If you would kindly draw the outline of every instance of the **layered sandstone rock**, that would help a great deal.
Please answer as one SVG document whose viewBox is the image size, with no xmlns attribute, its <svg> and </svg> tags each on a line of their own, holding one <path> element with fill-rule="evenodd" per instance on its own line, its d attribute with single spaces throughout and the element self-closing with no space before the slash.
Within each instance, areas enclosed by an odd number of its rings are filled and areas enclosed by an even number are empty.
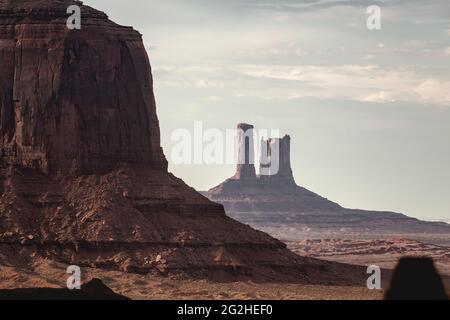
<svg viewBox="0 0 450 320">
<path fill-rule="evenodd" d="M 113 168 L 120 162 L 149 166 L 156 169 L 166 169 L 166 162 L 160 146 L 159 129 L 152 86 L 150 67 L 140 34 L 131 28 L 119 26 L 108 20 L 105 14 L 87 7 L 82 10 L 82 30 L 69 30 L 66 26 L 68 5 L 78 2 L 70 1 L 15 1 L 1 1 L 0 14 L 0 51 L 2 72 L 0 89 L 1 107 L 0 147 L 4 161 L 9 164 L 17 164 L 23 167 L 37 169 L 46 173 L 75 173 L 104 171 Z"/>
<path fill-rule="evenodd" d="M 290 185 L 295 185 L 290 159 L 290 143 L 291 139 L 289 135 L 286 135 L 282 138 L 271 138 L 262 141 L 261 152 L 261 160 L 266 159 L 266 162 L 262 161 L 260 163 L 260 171 L 261 173 L 260 178 L 267 183 L 275 184 L 274 183 Z"/>
<path fill-rule="evenodd" d="M 210 201 L 167 172 L 167 163 L 161 148 L 150 66 L 140 34 L 131 28 L 120 26 L 110 21 L 105 14 L 86 6 L 81 6 L 82 30 L 68 30 L 66 23 L 68 5 L 81 3 L 67 0 L 0 0 L 0 152 L 0 263 L 8 265 L 32 264 L 33 257 L 39 256 L 77 265 L 121 270 L 131 272 L 182 273 L 205 277 L 223 273 L 256 278 L 302 281 L 348 281 L 335 275 L 334 265 L 301 258 L 286 249 L 283 243 L 226 216 L 222 206 Z M 323 272 L 322 278 L 310 279 L 308 275 L 317 271 L 319 266 Z"/>
<path fill-rule="evenodd" d="M 237 137 L 238 161 L 234 178 L 237 180 L 256 180 L 256 173 L 254 163 L 254 142 L 253 131 L 254 127 L 251 125 L 242 123 L 237 125 Z"/>
</svg>

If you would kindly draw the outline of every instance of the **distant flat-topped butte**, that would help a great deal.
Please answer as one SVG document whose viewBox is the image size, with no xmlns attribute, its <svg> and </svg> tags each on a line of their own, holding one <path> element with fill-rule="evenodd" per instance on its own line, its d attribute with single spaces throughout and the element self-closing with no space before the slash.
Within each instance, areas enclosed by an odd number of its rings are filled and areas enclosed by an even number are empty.
<svg viewBox="0 0 450 320">
<path fill-rule="evenodd" d="M 437 238 L 441 241 L 446 239 L 450 242 L 450 225 L 442 222 L 425 222 L 399 213 L 370 211 L 344 208 L 338 204 L 320 196 L 296 184 L 291 168 L 290 149 L 290 137 L 286 136 L 280 139 L 272 139 L 278 141 L 280 165 L 278 172 L 273 175 L 264 175 L 256 176 L 254 164 L 237 165 L 237 172 L 233 177 L 206 192 L 201 192 L 210 199 L 223 205 L 228 215 L 242 222 L 269 233 L 278 238 L 289 240 L 330 237 L 367 236 L 380 236 L 384 234 L 412 235 L 416 238 Z M 248 145 L 254 145 L 251 141 L 246 147 L 242 141 L 237 150 L 254 160 L 254 156 L 249 154 Z M 250 131 L 253 126 L 247 125 Z"/>
</svg>

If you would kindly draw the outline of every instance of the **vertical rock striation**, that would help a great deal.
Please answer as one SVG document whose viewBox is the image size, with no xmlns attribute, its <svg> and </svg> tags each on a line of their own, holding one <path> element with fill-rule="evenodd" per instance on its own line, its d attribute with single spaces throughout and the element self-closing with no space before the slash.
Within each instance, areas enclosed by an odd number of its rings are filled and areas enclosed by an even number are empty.
<svg viewBox="0 0 450 320">
<path fill-rule="evenodd" d="M 106 14 L 87 7 L 82 8 L 82 30 L 70 30 L 66 27 L 67 7 L 76 1 L 32 1 L 1 1 L 0 12 L 0 53 L 2 69 L 0 92 L 1 101 L 0 146 L 3 158 L 8 163 L 39 170 L 46 173 L 71 173 L 107 171 L 122 162 L 150 166 L 156 169 L 165 169 L 167 164 L 160 146 L 159 127 L 152 88 L 151 70 L 140 34 L 131 28 L 119 26 L 108 20 Z"/>
<path fill-rule="evenodd" d="M 259 178 L 268 183 L 280 183 L 288 185 L 295 185 L 293 174 L 291 167 L 290 154 L 290 143 L 291 139 L 289 135 L 286 135 L 282 138 L 271 138 L 262 141 L 261 154 L 265 154 L 263 158 L 268 160 L 267 164 L 264 164 L 261 160 L 260 169 L 261 174 Z"/>
<path fill-rule="evenodd" d="M 251 125 L 242 123 L 237 125 L 237 141 L 238 161 L 236 171 L 234 178 L 237 180 L 256 180 L 256 175 L 254 163 L 254 140 L 253 131 L 254 127 Z"/>
</svg>

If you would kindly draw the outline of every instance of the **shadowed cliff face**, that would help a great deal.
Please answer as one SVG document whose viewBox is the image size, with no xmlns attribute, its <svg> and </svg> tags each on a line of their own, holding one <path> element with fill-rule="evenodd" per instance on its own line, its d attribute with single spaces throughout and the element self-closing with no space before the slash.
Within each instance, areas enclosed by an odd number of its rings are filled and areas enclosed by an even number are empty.
<svg viewBox="0 0 450 320">
<path fill-rule="evenodd" d="M 83 7 L 81 30 L 69 30 L 66 26 L 67 8 L 73 1 L 3 1 L 0 10 L 0 52 L 2 72 L 0 76 L 1 115 L 0 124 L 0 147 L 5 160 L 29 168 L 37 168 L 46 173 L 61 172 L 98 172 L 107 170 L 121 162 L 132 164 L 143 164 L 166 171 L 167 164 L 160 146 L 159 127 L 152 87 L 152 78 L 147 56 L 140 34 L 131 28 L 121 27 L 109 21 L 104 14 L 88 7 Z"/>
</svg>

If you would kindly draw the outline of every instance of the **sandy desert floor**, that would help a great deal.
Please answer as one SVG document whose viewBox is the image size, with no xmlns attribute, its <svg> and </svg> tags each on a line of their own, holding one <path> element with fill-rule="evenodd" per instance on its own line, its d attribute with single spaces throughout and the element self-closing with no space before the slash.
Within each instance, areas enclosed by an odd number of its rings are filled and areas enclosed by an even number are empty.
<svg viewBox="0 0 450 320">
<path fill-rule="evenodd" d="M 323 299 L 329 300 L 350 299 L 382 299 L 383 291 L 374 291 L 361 287 L 346 287 L 267 283 L 239 282 L 221 283 L 202 280 L 190 280 L 171 278 L 156 277 L 152 275 L 141 275 L 95 269 L 83 268 L 83 281 L 87 281 L 93 278 L 98 278 L 116 292 L 134 299 L 178 300 L 191 299 L 219 299 L 223 300 L 232 299 L 267 299 L 300 300 Z M 39 287 L 64 287 L 68 276 L 65 272 L 67 265 L 42 259 L 25 269 L 21 269 L 5 266 L 0 266 L 0 288 L 5 289 Z"/>
<path fill-rule="evenodd" d="M 287 241 L 289 249 L 302 256 L 308 256 L 325 260 L 341 262 L 358 265 L 376 265 L 386 269 L 394 269 L 399 259 L 404 256 L 414 256 L 418 257 L 425 256 L 433 259 L 437 268 L 441 275 L 450 276 L 450 246 L 432 244 L 414 240 L 393 238 L 391 239 L 319 239 L 295 241 Z"/>
<path fill-rule="evenodd" d="M 383 299 L 384 290 L 369 290 L 364 287 L 328 286 L 278 283 L 230 282 L 223 283 L 204 280 L 191 280 L 180 278 L 133 274 L 99 269 L 82 268 L 83 283 L 93 278 L 99 278 L 108 286 L 116 292 L 134 299 L 166 300 L 203 299 L 259 299 L 308 300 L 316 299 L 335 300 L 370 300 Z M 403 256 L 428 256 L 433 258 L 441 274 L 446 276 L 443 280 L 450 289 L 450 247 L 424 243 L 412 240 L 396 239 L 387 240 L 335 239 L 318 239 L 288 242 L 289 248 L 298 254 L 333 261 L 362 265 L 376 264 L 383 268 L 390 269 L 394 268 L 399 258 Z M 66 271 L 67 265 L 42 258 L 37 258 L 29 265 L 22 268 L 5 265 L 0 265 L 0 289 L 44 287 L 65 287 L 68 275 Z"/>
</svg>

